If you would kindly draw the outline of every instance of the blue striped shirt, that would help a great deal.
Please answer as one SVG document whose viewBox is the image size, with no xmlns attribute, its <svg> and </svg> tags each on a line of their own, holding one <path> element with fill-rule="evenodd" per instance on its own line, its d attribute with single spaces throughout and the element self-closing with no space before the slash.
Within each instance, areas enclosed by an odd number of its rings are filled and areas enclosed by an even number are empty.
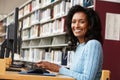
<svg viewBox="0 0 120 80">
<path fill-rule="evenodd" d="M 102 71 L 103 55 L 102 46 L 100 42 L 96 40 L 90 40 L 86 43 L 82 43 L 77 46 L 76 50 L 74 56 L 73 54 L 72 65 L 71 64 L 70 69 L 64 68 L 66 67 L 61 67 L 59 71 L 60 74 L 63 74 L 67 76 L 71 76 L 72 77 L 76 79 L 74 80 L 100 80 L 101 75 Z"/>
</svg>

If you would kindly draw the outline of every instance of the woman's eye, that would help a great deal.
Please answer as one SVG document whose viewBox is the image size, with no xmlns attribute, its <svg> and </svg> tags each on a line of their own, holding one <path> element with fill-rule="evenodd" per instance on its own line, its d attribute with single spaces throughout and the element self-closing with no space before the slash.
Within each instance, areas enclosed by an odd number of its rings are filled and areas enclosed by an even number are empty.
<svg viewBox="0 0 120 80">
<path fill-rule="evenodd" d="M 85 23 L 85 21 L 80 21 L 80 23 Z"/>
<path fill-rule="evenodd" d="M 75 23 L 75 21 L 72 21 L 72 23 Z"/>
</svg>

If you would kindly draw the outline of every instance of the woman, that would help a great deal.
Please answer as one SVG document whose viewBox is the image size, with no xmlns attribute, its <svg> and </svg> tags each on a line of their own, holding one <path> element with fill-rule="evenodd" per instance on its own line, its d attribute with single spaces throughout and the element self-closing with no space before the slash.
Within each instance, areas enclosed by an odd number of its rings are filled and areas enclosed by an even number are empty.
<svg viewBox="0 0 120 80">
<path fill-rule="evenodd" d="M 36 64 L 38 67 L 42 67 L 49 70 L 56 72 L 59 72 L 57 73 L 62 74 L 73 77 L 74 78 L 77 80 L 100 80 L 102 68 L 102 58 L 103 60 L 102 51 L 102 46 L 101 27 L 100 20 L 96 12 L 91 9 L 87 9 L 82 7 L 79 5 L 74 5 L 69 11 L 67 17 L 67 31 L 70 38 L 70 40 L 73 47 L 74 44 L 75 54 L 73 56 L 72 66 L 71 64 L 70 69 L 68 69 L 62 66 L 52 63 L 45 61 L 39 62 Z"/>
</svg>

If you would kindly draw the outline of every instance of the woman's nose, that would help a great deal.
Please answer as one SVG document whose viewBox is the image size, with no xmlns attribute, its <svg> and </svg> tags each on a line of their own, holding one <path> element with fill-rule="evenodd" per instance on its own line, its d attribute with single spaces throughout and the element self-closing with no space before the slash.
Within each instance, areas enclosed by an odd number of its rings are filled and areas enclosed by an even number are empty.
<svg viewBox="0 0 120 80">
<path fill-rule="evenodd" d="M 79 27 L 79 22 L 76 22 L 75 25 L 76 28 Z"/>
</svg>

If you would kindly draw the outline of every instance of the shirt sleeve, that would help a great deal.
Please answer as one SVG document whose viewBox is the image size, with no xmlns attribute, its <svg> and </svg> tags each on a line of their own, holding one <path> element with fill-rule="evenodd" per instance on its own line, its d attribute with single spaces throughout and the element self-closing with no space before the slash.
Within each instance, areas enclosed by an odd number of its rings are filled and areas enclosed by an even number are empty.
<svg viewBox="0 0 120 80">
<path fill-rule="evenodd" d="M 94 40 L 91 40 L 87 42 L 85 48 L 85 55 L 84 68 L 82 69 L 84 69 L 82 73 L 76 72 L 68 69 L 64 67 L 61 67 L 59 71 L 60 74 L 63 74 L 67 76 L 70 76 L 76 79 L 77 80 L 94 80 L 96 75 L 98 71 L 98 69 L 100 66 L 99 65 L 101 64 L 102 54 L 102 49 L 101 45 L 98 41 Z"/>
</svg>

